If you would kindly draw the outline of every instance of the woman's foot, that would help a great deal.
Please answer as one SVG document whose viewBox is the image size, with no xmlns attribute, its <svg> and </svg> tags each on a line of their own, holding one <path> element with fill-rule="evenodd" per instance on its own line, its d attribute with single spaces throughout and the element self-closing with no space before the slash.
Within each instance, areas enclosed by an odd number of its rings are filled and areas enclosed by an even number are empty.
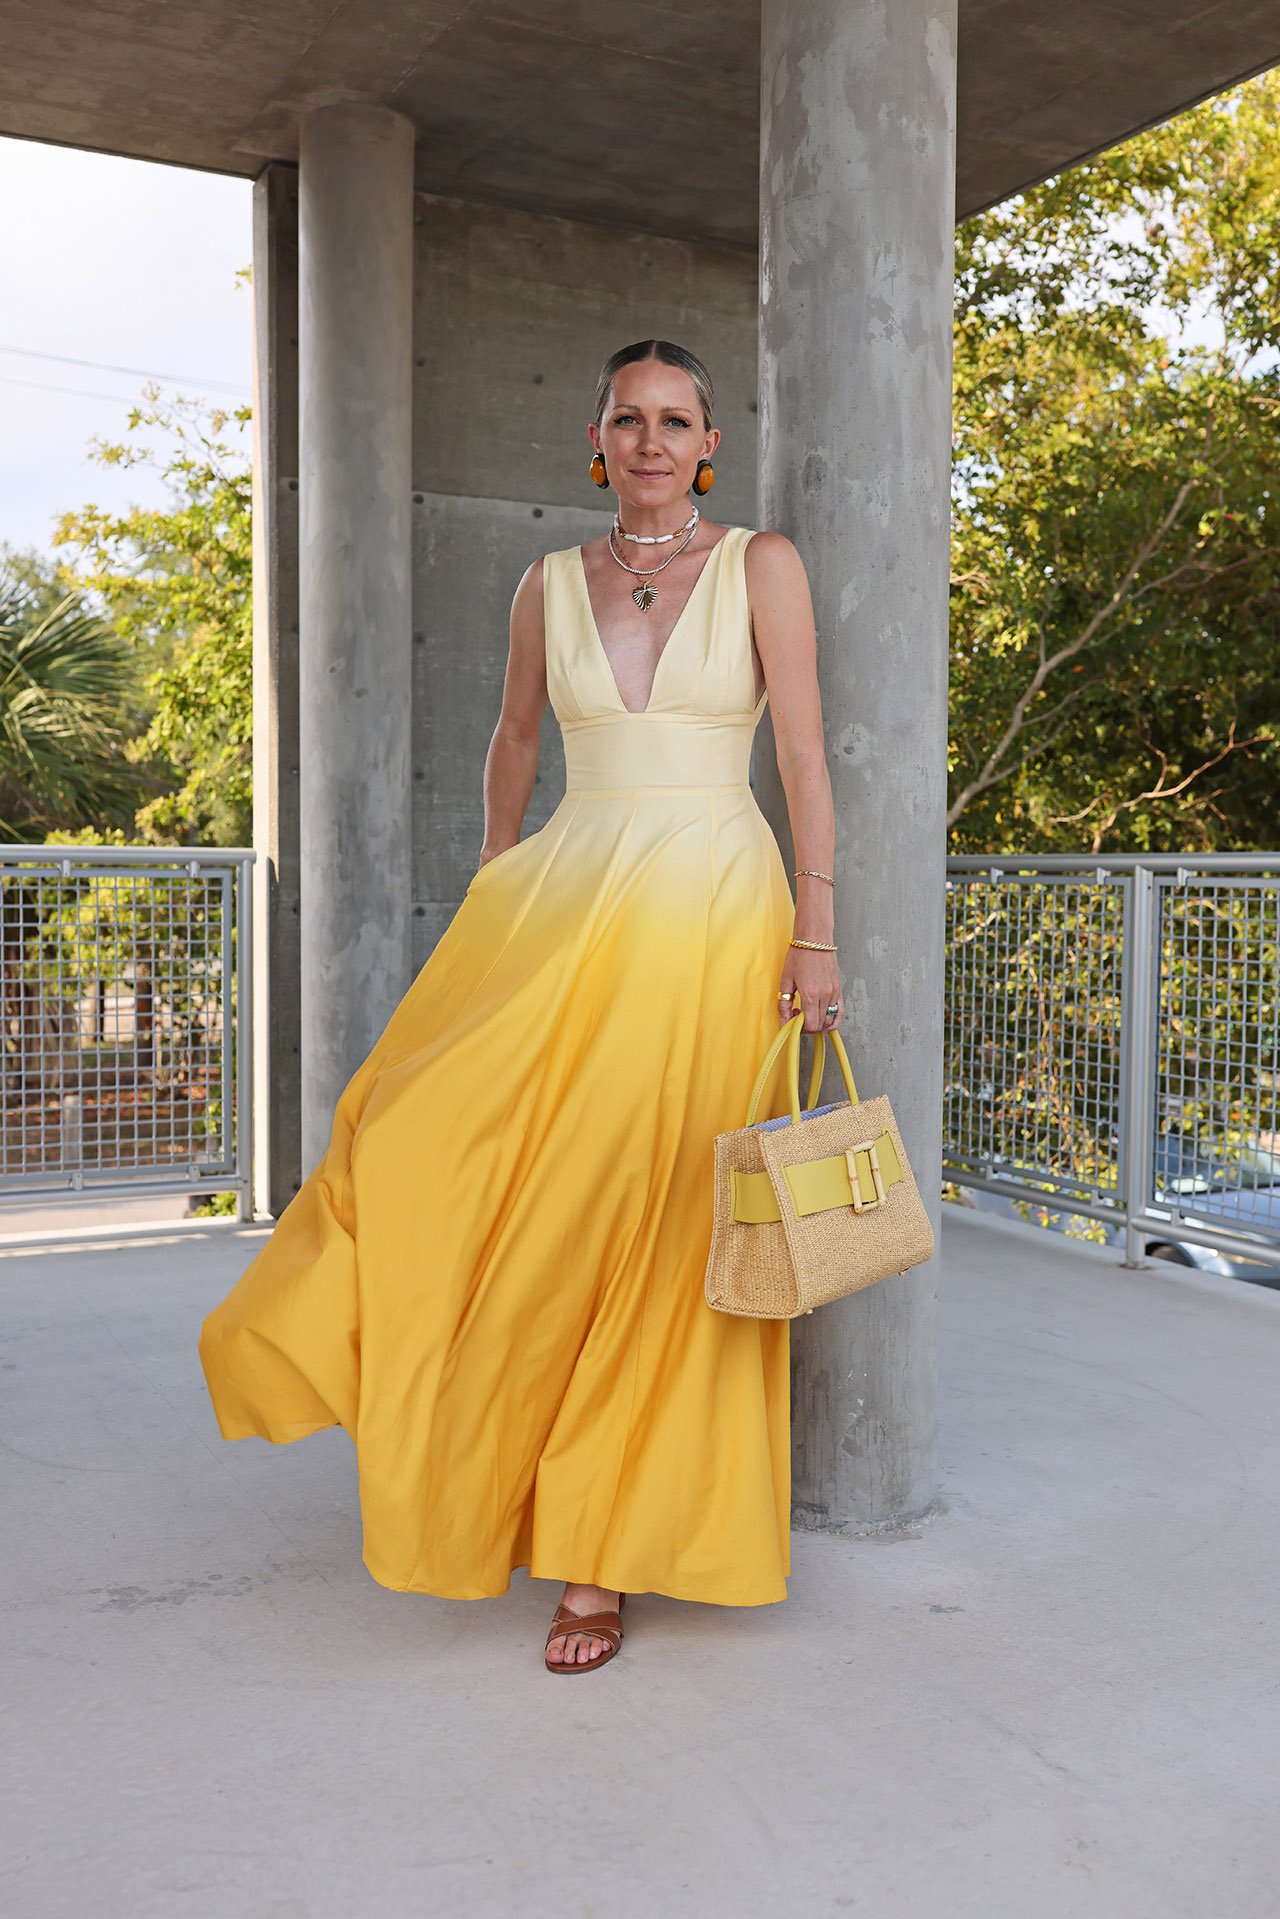
<svg viewBox="0 0 1280 1919">
<path fill-rule="evenodd" d="M 610 1642 L 593 1632 L 561 1632 L 549 1640 L 545 1657 L 549 1664 L 587 1664 L 610 1650 Z M 566 1584 L 562 1606 L 580 1617 L 618 1610 L 620 1598 L 619 1591 L 597 1586 L 570 1582 Z"/>
</svg>

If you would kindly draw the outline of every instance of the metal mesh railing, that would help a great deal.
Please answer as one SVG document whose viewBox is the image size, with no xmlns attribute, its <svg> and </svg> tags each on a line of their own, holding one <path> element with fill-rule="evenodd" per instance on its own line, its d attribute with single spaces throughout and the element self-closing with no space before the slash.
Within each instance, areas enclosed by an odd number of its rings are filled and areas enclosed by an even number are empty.
<svg viewBox="0 0 1280 1919">
<path fill-rule="evenodd" d="M 954 878 L 948 889 L 949 976 L 945 1089 L 945 1147 L 951 1169 L 985 1174 L 993 1169 L 1035 1176 L 1045 1187 L 1087 1197 L 1119 1194 L 1121 942 L 1124 893 L 1115 886 L 1070 874 L 1020 875 L 1014 884 L 988 872 Z"/>
<path fill-rule="evenodd" d="M 1154 923 L 1159 964 L 1155 1022 L 1156 1116 L 1155 1171 L 1158 1183 L 1177 1199 L 1182 1215 L 1224 1221 L 1250 1234 L 1280 1228 L 1280 964 L 1280 883 L 1276 879 L 1185 872 L 1156 881 Z"/>
<path fill-rule="evenodd" d="M 119 1193 L 178 1187 L 248 1191 L 248 1069 L 250 853 L 107 848 L 10 847 L 0 851 L 0 1197 L 68 1192 Z"/>
<path fill-rule="evenodd" d="M 1184 1239 L 1248 1253 L 1280 1245 L 1280 859 L 1258 855 L 1203 860 L 1048 857 L 948 862 L 944 1164 L 955 1181 L 1125 1228 L 1131 1258 L 1154 1238 Z"/>
</svg>

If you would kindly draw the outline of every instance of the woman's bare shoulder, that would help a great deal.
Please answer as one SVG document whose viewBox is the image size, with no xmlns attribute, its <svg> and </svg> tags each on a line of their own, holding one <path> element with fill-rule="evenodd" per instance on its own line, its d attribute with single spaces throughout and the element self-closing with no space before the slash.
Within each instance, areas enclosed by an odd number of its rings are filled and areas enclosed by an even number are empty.
<svg viewBox="0 0 1280 1919">
<path fill-rule="evenodd" d="M 776 531 L 761 529 L 750 533 L 745 548 L 745 562 L 749 581 L 765 588 L 776 586 L 783 587 L 807 577 L 803 561 L 793 542 L 786 536 Z"/>
<path fill-rule="evenodd" d="M 544 574 L 544 562 L 547 555 L 536 559 L 527 566 L 518 583 L 513 596 L 512 613 L 517 618 L 534 616 L 539 622 L 542 617 Z"/>
</svg>

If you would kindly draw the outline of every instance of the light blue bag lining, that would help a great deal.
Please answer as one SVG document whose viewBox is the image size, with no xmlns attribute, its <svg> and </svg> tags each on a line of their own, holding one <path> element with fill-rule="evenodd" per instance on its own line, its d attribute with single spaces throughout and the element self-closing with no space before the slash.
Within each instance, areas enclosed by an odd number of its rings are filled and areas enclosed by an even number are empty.
<svg viewBox="0 0 1280 1919">
<path fill-rule="evenodd" d="M 755 1122 L 746 1130 L 772 1130 L 782 1126 L 793 1124 L 790 1112 L 776 1117 Z M 848 1100 L 831 1102 L 806 1111 L 802 1108 L 800 1116 L 801 1121 L 813 1119 L 836 1110 L 840 1107 L 848 1105 Z"/>
</svg>

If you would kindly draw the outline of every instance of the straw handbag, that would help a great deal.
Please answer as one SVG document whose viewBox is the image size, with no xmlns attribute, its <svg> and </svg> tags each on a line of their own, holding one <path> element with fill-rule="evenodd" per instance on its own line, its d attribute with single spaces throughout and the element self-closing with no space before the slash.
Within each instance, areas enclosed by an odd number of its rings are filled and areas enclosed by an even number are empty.
<svg viewBox="0 0 1280 1919">
<path fill-rule="evenodd" d="M 714 1145 L 714 1224 L 705 1277 L 706 1300 L 716 1310 L 746 1316 L 789 1319 L 912 1267 L 933 1255 L 934 1239 L 887 1096 L 860 1102 L 840 1033 L 831 1032 L 849 1100 L 814 1106 L 825 1061 L 825 1032 L 816 1032 L 807 1108 L 800 1112 L 798 1070 L 803 1011 L 799 1008 L 770 1044 L 753 1086 L 743 1128 L 717 1136 Z M 754 1116 L 779 1051 L 784 1052 L 790 1113 L 759 1121 Z"/>
</svg>

